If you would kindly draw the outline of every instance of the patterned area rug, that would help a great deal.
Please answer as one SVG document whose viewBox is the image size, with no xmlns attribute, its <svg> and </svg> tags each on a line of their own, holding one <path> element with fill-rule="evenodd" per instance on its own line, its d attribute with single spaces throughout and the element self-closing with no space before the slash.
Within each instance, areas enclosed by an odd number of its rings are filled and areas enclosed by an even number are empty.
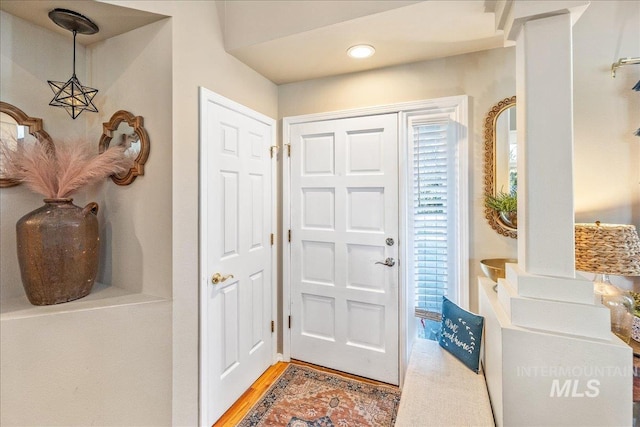
<svg viewBox="0 0 640 427">
<path fill-rule="evenodd" d="M 298 427 L 393 427 L 400 399 L 400 390 L 392 386 L 374 385 L 333 374 L 320 371 L 309 367 L 291 364 L 237 426 L 242 427 L 265 427 L 269 426 Z"/>
</svg>

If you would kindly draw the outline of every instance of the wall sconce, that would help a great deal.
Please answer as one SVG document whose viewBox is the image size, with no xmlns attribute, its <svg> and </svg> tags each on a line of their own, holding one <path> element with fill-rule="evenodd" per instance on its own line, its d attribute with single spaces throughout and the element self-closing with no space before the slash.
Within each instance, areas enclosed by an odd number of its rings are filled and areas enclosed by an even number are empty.
<svg viewBox="0 0 640 427">
<path fill-rule="evenodd" d="M 616 62 L 611 65 L 611 73 L 613 78 L 617 77 L 616 76 L 616 72 L 617 68 L 628 65 L 633 65 L 640 64 L 640 57 L 629 57 L 625 58 L 621 58 Z"/>
<path fill-rule="evenodd" d="M 626 58 L 621 58 L 616 62 L 612 64 L 611 69 L 612 77 L 615 78 L 616 76 L 616 69 L 623 66 L 630 65 L 640 65 L 640 57 L 628 57 Z M 640 81 L 631 89 L 635 91 L 640 91 Z M 640 137 L 640 128 L 633 134 Z"/>
<path fill-rule="evenodd" d="M 76 60 L 76 37 L 77 33 L 89 35 L 97 33 L 99 30 L 98 26 L 88 18 L 76 12 L 65 9 L 57 8 L 49 12 L 48 17 L 59 26 L 73 32 L 73 75 L 67 82 L 47 81 L 55 95 L 48 105 L 65 108 L 69 115 L 74 119 L 85 110 L 93 112 L 98 112 L 92 100 L 99 90 L 82 85 L 76 76 L 75 68 Z"/>
</svg>

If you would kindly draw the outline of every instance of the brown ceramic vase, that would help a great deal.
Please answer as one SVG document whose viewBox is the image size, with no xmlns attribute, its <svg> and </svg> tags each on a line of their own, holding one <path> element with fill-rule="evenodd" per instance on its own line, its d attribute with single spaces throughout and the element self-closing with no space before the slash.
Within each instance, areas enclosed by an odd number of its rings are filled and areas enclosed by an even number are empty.
<svg viewBox="0 0 640 427">
<path fill-rule="evenodd" d="M 45 205 L 23 216 L 16 224 L 17 251 L 23 285 L 29 300 L 33 305 L 49 305 L 67 302 L 89 295 L 97 274 L 99 249 L 99 233 L 97 216 L 98 206 L 94 201 L 81 208 L 73 204 L 71 197 L 62 199 L 44 199 Z"/>
</svg>

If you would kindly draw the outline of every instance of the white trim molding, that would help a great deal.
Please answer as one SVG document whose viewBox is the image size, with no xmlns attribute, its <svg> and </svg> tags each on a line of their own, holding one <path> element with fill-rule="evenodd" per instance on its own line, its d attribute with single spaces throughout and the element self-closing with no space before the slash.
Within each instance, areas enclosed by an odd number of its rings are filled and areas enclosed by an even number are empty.
<svg viewBox="0 0 640 427">
<path fill-rule="evenodd" d="M 277 137 L 276 120 L 248 108 L 236 102 L 215 93 L 203 87 L 199 87 L 199 240 L 199 311 L 199 424 L 203 427 L 210 424 L 207 421 L 208 400 L 207 379 L 209 375 L 208 335 L 206 319 L 207 305 L 206 291 L 209 285 L 209 278 L 204 268 L 209 256 L 206 238 L 208 226 L 206 219 L 210 184 L 207 163 L 209 146 L 204 143 L 204 138 L 207 134 L 206 123 L 201 119 L 209 103 L 217 104 L 269 126 L 273 144 Z M 277 332 L 279 327 L 277 306 L 278 300 L 277 272 L 278 262 L 278 246 L 274 244 L 271 248 L 271 300 L 272 319 L 274 323 L 274 333 L 271 334 L 272 364 L 282 359 L 282 355 L 277 352 Z M 277 159 L 273 156 L 271 168 L 271 180 L 272 202 L 271 212 L 265 214 L 270 214 L 269 221 L 270 227 L 275 236 L 277 229 Z"/>
<path fill-rule="evenodd" d="M 282 291 L 283 301 L 283 351 L 282 356 L 285 361 L 290 361 L 290 332 L 287 326 L 290 314 L 290 267 L 290 247 L 287 230 L 291 229 L 290 204 L 290 159 L 286 154 L 287 146 L 290 142 L 290 129 L 292 125 L 309 122 L 366 116 L 390 113 L 397 113 L 399 118 L 399 170 L 399 234 L 403 242 L 407 241 L 408 198 L 411 190 L 408 180 L 408 137 L 406 128 L 412 116 L 420 115 L 445 116 L 454 123 L 457 142 L 456 158 L 458 171 L 458 198 L 456 207 L 459 211 L 459 220 L 455 242 L 459 252 L 457 262 L 458 266 L 455 287 L 456 300 L 460 306 L 468 309 L 470 284 L 469 279 L 469 151 L 471 135 L 468 130 L 471 126 L 469 112 L 470 97 L 465 95 L 346 110 L 287 117 L 283 118 L 282 128 L 283 168 L 282 207 L 282 248 L 283 258 L 282 267 L 283 287 Z M 415 335 L 414 303 L 408 276 L 407 262 L 401 263 L 399 283 L 399 348 L 400 386 L 402 387 Z M 407 249 L 404 243 L 399 246 L 399 257 L 401 261 L 407 259 Z"/>
</svg>

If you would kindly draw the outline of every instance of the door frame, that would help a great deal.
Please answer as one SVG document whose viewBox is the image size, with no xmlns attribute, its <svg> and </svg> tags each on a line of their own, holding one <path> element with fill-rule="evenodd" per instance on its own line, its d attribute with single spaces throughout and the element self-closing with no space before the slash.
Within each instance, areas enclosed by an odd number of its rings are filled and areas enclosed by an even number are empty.
<svg viewBox="0 0 640 427">
<path fill-rule="evenodd" d="M 209 372 L 208 334 L 209 330 L 206 321 L 207 300 L 206 296 L 209 283 L 208 273 L 205 268 L 209 253 L 207 241 L 203 236 L 207 235 L 208 225 L 205 219 L 208 213 L 208 187 L 209 169 L 206 164 L 209 147 L 204 142 L 204 137 L 207 133 L 203 117 L 208 102 L 212 102 L 265 124 L 270 127 L 272 145 L 276 145 L 277 132 L 275 120 L 203 87 L 199 87 L 199 235 L 199 334 L 199 425 L 207 427 L 208 395 L 207 380 Z M 271 335 L 271 364 L 277 362 L 277 333 L 279 326 L 279 320 L 277 314 L 277 271 L 278 247 L 275 243 L 271 245 L 271 317 L 274 324 L 274 331 Z M 271 231 L 275 236 L 278 222 L 277 217 L 278 198 L 277 187 L 277 158 L 271 157 Z"/>
<path fill-rule="evenodd" d="M 440 98 L 353 109 L 286 117 L 282 119 L 283 174 L 282 179 L 282 231 L 281 235 L 282 255 L 282 354 L 284 361 L 291 361 L 291 341 L 290 330 L 287 326 L 291 312 L 291 248 L 287 232 L 291 227 L 291 199 L 290 195 L 291 177 L 291 158 L 285 154 L 290 143 L 291 126 L 303 123 L 393 113 L 398 113 L 398 203 L 399 227 L 398 234 L 402 243 L 398 248 L 399 267 L 398 290 L 398 326 L 399 384 L 402 389 L 414 340 L 413 286 L 409 286 L 407 254 L 408 213 L 407 204 L 410 189 L 407 160 L 408 153 L 406 124 L 413 112 L 428 110 L 452 114 L 456 119 L 458 140 L 463 154 L 459 160 L 460 171 L 469 171 L 469 157 L 471 118 L 469 114 L 470 96 L 464 95 Z M 460 275 L 456 288 L 460 306 L 468 310 L 469 303 L 469 213 L 460 216 L 460 230 L 456 240 L 460 248 L 460 259 L 465 262 L 460 269 Z M 469 204 L 469 186 L 468 179 L 461 179 L 459 199 Z"/>
</svg>

